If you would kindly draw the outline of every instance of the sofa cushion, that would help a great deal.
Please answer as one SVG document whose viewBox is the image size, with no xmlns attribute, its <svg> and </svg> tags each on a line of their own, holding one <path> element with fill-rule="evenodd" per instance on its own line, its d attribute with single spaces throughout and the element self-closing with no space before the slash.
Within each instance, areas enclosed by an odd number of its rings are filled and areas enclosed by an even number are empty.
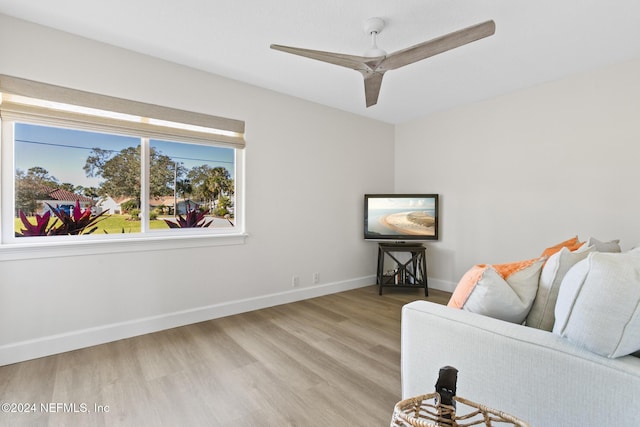
<svg viewBox="0 0 640 427">
<path fill-rule="evenodd" d="M 562 247 L 559 251 L 549 257 L 541 271 L 539 283 L 536 296 L 531 309 L 527 317 L 526 322 L 527 326 L 548 331 L 552 331 L 555 320 L 555 307 L 561 282 L 568 271 L 578 262 L 586 258 L 589 253 L 596 249 L 592 246 L 587 248 L 582 247 L 575 251 L 571 251 L 566 247 Z"/>
<path fill-rule="evenodd" d="M 536 294 L 540 273 L 544 258 L 537 258 L 531 260 L 521 261 L 513 263 L 492 265 L 480 264 L 473 267 L 463 276 L 456 288 L 448 304 L 449 306 L 480 314 L 514 323 L 522 323 L 528 314 Z"/>
<path fill-rule="evenodd" d="M 554 254 L 560 251 L 563 247 L 567 247 L 571 251 L 575 250 L 581 247 L 583 243 L 579 242 L 578 237 L 576 236 L 572 238 L 559 243 L 555 245 L 549 247 L 544 250 L 541 255 L 543 257 L 549 257 Z"/>
<path fill-rule="evenodd" d="M 640 252 L 615 253 L 593 252 L 568 271 L 561 285 L 555 310 L 556 321 L 552 331 L 590 351 L 609 358 L 614 358 L 630 354 L 640 350 Z"/>
</svg>

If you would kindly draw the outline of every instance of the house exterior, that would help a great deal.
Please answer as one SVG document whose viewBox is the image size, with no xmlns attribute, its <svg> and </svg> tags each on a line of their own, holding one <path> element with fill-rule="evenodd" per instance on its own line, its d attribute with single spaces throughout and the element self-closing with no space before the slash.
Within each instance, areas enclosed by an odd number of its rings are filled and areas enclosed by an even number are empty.
<svg viewBox="0 0 640 427">
<path fill-rule="evenodd" d="M 103 212 L 108 210 L 109 214 L 122 214 L 122 209 L 121 205 L 132 199 L 129 197 L 118 197 L 114 198 L 110 196 L 107 196 L 102 198 L 98 201 L 96 206 L 97 208 L 96 214 Z"/>
<path fill-rule="evenodd" d="M 96 206 L 96 213 L 100 213 L 106 210 L 108 210 L 110 214 L 122 214 L 122 204 L 131 200 L 131 197 L 115 197 L 107 196 L 99 200 Z M 159 209 L 167 212 L 162 212 L 162 214 L 171 214 L 174 203 L 174 199 L 173 196 L 166 196 L 162 197 L 150 198 L 150 210 Z M 191 210 L 196 209 L 200 206 L 200 204 L 190 199 L 178 199 L 178 214 L 184 214 L 187 212 L 187 208 Z"/>
<path fill-rule="evenodd" d="M 165 196 L 161 197 L 150 198 L 150 210 L 160 209 L 167 212 L 161 212 L 164 214 L 172 214 L 174 205 L 174 196 Z M 186 214 L 188 210 L 192 210 L 197 209 L 201 206 L 199 203 L 189 199 L 184 199 L 177 198 L 177 214 L 182 215 Z"/>
<path fill-rule="evenodd" d="M 53 210 L 49 207 L 60 208 L 64 210 L 69 214 L 75 206 L 78 200 L 82 211 L 93 206 L 93 199 L 58 188 L 53 190 L 48 193 L 48 199 L 38 200 L 40 208 L 38 213 L 42 214 Z"/>
</svg>

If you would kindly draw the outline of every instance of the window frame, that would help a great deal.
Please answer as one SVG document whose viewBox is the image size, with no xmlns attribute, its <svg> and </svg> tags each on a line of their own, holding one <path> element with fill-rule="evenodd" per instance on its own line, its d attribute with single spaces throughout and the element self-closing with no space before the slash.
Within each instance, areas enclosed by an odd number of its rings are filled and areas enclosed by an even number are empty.
<svg viewBox="0 0 640 427">
<path fill-rule="evenodd" d="M 244 122 L 211 116 L 83 92 L 6 76 L 0 74 L 0 195 L 0 260 L 6 260 L 140 251 L 244 244 L 246 237 L 244 207 Z M 25 123 L 131 136 L 141 139 L 142 199 L 145 205 L 141 207 L 143 222 L 140 233 L 125 235 L 94 235 L 74 236 L 14 237 L 14 227 L 13 223 L 15 200 L 14 123 Z M 149 143 L 150 139 L 159 139 L 177 143 L 198 144 L 234 148 L 234 177 L 235 199 L 234 204 L 235 220 L 233 229 L 188 229 L 153 231 L 148 229 L 149 199 L 148 195 Z M 118 106 L 116 113 L 130 114 L 144 112 L 154 113 L 137 117 L 139 121 L 132 124 L 108 118 L 93 116 L 84 112 L 61 112 L 40 106 L 30 106 L 24 107 L 13 102 L 14 96 L 33 98 L 39 91 L 49 99 L 34 98 L 39 101 L 64 102 L 68 106 L 70 98 L 74 101 L 71 105 L 94 109 L 98 106 Z M 214 124 L 221 133 L 209 135 L 202 132 L 202 126 Z M 171 123 L 184 124 L 194 127 L 195 131 L 170 128 Z M 183 120 L 175 123 L 174 117 Z"/>
</svg>

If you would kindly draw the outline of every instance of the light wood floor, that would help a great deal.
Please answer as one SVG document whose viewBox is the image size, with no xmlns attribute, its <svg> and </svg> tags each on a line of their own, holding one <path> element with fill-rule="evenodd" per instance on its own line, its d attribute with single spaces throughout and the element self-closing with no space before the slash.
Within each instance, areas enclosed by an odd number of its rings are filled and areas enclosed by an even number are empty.
<svg viewBox="0 0 640 427">
<path fill-rule="evenodd" d="M 400 399 L 400 308 L 407 302 L 425 297 L 420 289 L 385 289 L 382 296 L 378 296 L 376 286 L 354 290 L 191 325 L 7 366 L 0 368 L 0 399 L 2 403 L 35 403 L 35 413 L 14 413 L 0 412 L 0 426 L 346 426 L 388 426 L 394 404 Z M 431 289 L 429 300 L 445 304 L 451 294 Z M 43 412 L 42 404 L 58 412 Z"/>
</svg>

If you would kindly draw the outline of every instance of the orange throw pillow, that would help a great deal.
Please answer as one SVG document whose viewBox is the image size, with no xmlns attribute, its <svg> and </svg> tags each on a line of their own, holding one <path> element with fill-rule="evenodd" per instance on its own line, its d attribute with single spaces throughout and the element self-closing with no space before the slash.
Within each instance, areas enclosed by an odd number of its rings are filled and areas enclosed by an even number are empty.
<svg viewBox="0 0 640 427">
<path fill-rule="evenodd" d="M 558 252 L 565 246 L 569 251 L 573 251 L 581 247 L 583 243 L 579 241 L 577 236 L 547 248 L 542 252 L 541 256 L 547 258 L 554 254 Z"/>
<path fill-rule="evenodd" d="M 493 267 L 506 281 L 509 276 L 519 271 L 529 267 L 537 262 L 541 261 L 538 257 L 533 259 L 527 260 L 509 263 L 501 264 L 494 264 Z"/>
<path fill-rule="evenodd" d="M 474 266 L 464 274 L 455 289 L 448 303 L 448 307 L 453 307 L 458 309 L 462 309 L 477 283 L 481 280 L 488 266 L 485 264 L 479 264 Z"/>
</svg>

